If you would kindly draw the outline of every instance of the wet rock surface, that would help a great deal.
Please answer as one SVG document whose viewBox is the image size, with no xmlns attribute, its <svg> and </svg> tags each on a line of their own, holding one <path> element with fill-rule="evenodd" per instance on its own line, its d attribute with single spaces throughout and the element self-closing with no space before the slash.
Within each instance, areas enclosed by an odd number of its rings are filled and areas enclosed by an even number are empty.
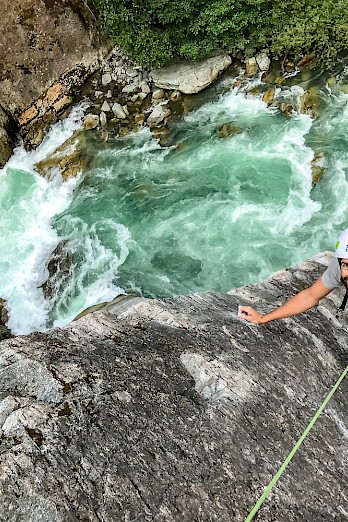
<svg viewBox="0 0 348 522">
<path fill-rule="evenodd" d="M 325 267 L 314 259 L 299 267 L 279 272 L 260 285 L 243 287 L 228 294 L 204 293 L 162 301 L 137 298 L 123 298 L 107 305 L 104 310 L 88 314 L 65 328 L 4 341 L 0 345 L 0 417 L 1 433 L 0 456 L 0 521 L 116 521 L 120 520 L 169 521 L 243 521 L 347 364 L 347 318 L 334 318 L 343 291 L 334 291 L 315 309 L 297 317 L 261 326 L 248 324 L 237 317 L 237 304 L 251 304 L 264 311 L 269 310 L 315 280 Z M 343 381 L 336 394 L 260 511 L 257 519 L 261 521 L 347 521 L 348 449 L 347 424 L 347 382 Z"/>
<path fill-rule="evenodd" d="M 11 156 L 14 144 L 15 132 L 15 127 L 14 122 L 0 105 L 0 168 L 4 165 Z"/>
</svg>

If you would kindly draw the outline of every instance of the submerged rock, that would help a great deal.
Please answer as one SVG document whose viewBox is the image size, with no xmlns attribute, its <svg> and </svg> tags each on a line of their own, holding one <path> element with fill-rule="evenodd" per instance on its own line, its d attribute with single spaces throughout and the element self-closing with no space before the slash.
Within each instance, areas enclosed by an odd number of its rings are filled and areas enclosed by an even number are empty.
<svg viewBox="0 0 348 522">
<path fill-rule="evenodd" d="M 312 184 L 312 186 L 315 186 L 322 178 L 325 172 L 326 168 L 326 160 L 323 152 L 316 152 L 311 162 Z"/>
<path fill-rule="evenodd" d="M 202 270 L 202 263 L 200 259 L 193 258 L 190 256 L 179 251 L 172 250 L 164 254 L 165 253 L 160 252 L 156 252 L 151 260 L 151 264 L 161 270 L 163 269 L 165 273 L 172 274 L 181 275 L 181 277 L 186 277 L 188 278 L 197 276 Z"/>
<path fill-rule="evenodd" d="M 282 101 L 276 100 L 272 105 L 276 107 L 284 114 L 288 116 L 296 112 L 296 106 L 294 102 L 288 101 Z"/>
<path fill-rule="evenodd" d="M 243 521 L 347 364 L 347 316 L 335 317 L 344 289 L 335 290 L 314 309 L 300 316 L 257 327 L 238 318 L 238 304 L 252 304 L 262 311 L 269 310 L 314 281 L 324 270 L 325 255 L 321 261 L 310 260 L 298 267 L 279 272 L 263 283 L 238 289 L 228 293 L 201 293 L 162 301 L 123 297 L 63 328 L 2 341 L 0 347 L 1 388 L 0 417 L 0 519 L 57 522 L 80 520 L 112 522 L 124 520 L 191 522 L 195 520 Z M 283 522 L 343 520 L 348 486 L 348 471 L 346 467 L 348 410 L 347 380 L 343 382 L 259 512 L 259 520 Z"/>
<path fill-rule="evenodd" d="M 314 87 L 309 88 L 311 89 L 306 90 L 300 99 L 300 106 L 299 108 L 301 113 L 307 114 L 313 118 L 317 118 L 320 114 L 320 109 L 321 103 L 318 88 Z"/>
<path fill-rule="evenodd" d="M 224 138 L 231 137 L 229 136 L 234 136 L 243 132 L 243 130 L 232 122 L 231 122 L 223 124 L 219 129 L 218 132 L 219 137 Z"/>
</svg>

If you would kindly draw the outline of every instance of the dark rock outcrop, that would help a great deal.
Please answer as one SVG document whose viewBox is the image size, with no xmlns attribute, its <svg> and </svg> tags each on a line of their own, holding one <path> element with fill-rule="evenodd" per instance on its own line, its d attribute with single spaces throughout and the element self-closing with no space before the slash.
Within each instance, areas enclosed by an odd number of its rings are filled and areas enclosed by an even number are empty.
<svg viewBox="0 0 348 522">
<path fill-rule="evenodd" d="M 6 306 L 6 302 L 4 299 L 0 298 L 0 341 L 13 337 L 10 331 L 7 327 L 6 325 L 8 321 L 8 311 Z"/>
<path fill-rule="evenodd" d="M 11 156 L 14 144 L 14 135 L 15 127 L 14 122 L 4 110 L 0 104 L 0 169 L 6 163 Z"/>
<path fill-rule="evenodd" d="M 95 71 L 111 48 L 110 44 L 102 41 L 93 14 L 84 0 L 4 0 L 0 22 L 0 105 L 18 124 L 21 136 L 29 147 L 35 147 L 42 141 L 47 127 L 61 116 L 74 99 L 75 91 L 91 73 Z M 8 150 L 12 151 L 11 138 L 2 137 L 0 114 L 0 166 L 7 160 Z M 6 155 L 2 152 L 4 140 L 7 144 Z"/>
<path fill-rule="evenodd" d="M 282 271 L 260 285 L 243 287 L 228 294 L 204 293 L 164 301 L 128 298 L 107 305 L 105 309 L 85 316 L 64 328 L 1 342 L 0 403 L 1 443 L 0 448 L 0 520 L 36 522 L 99 521 L 243 521 L 347 364 L 347 319 L 335 319 L 341 292 L 333 292 L 315 309 L 297 317 L 258 327 L 237 318 L 237 304 L 252 304 L 261 310 L 269 310 L 315 280 L 325 267 L 312 259 L 298 268 Z M 348 487 L 347 382 L 343 381 L 341 386 L 259 512 L 258 521 L 347 521 L 346 491 Z"/>
</svg>

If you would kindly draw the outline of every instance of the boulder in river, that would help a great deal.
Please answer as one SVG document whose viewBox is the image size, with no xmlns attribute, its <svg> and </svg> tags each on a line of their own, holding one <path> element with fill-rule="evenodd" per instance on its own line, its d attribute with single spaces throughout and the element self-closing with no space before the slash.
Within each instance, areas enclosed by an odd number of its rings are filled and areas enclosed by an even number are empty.
<svg viewBox="0 0 348 522">
<path fill-rule="evenodd" d="M 321 103 L 318 88 L 314 87 L 310 87 L 309 89 L 304 92 L 300 99 L 300 113 L 307 114 L 313 118 L 317 118 L 320 114 L 320 109 Z"/>
<path fill-rule="evenodd" d="M 47 263 L 47 279 L 41 286 L 45 299 L 51 299 L 55 297 L 55 294 L 60 294 L 67 285 L 69 279 L 73 277 L 74 263 L 74 255 L 69 247 L 69 243 L 68 240 L 62 240 L 57 246 L 51 254 Z"/>
<path fill-rule="evenodd" d="M 172 112 L 167 102 L 164 104 L 159 104 L 154 107 L 147 119 L 147 124 L 151 127 L 157 126 L 162 123 L 163 123 L 166 118 L 171 115 Z"/>
<path fill-rule="evenodd" d="M 219 137 L 224 138 L 231 137 L 229 136 L 234 136 L 243 132 L 241 128 L 236 125 L 232 122 L 231 122 L 223 124 L 219 129 L 218 132 Z"/>
<path fill-rule="evenodd" d="M 50 176 L 59 173 L 65 181 L 70 177 L 74 177 L 84 171 L 92 159 L 88 151 L 86 140 L 86 135 L 84 131 L 80 130 L 67 140 L 60 146 L 47 158 L 35 164 L 36 170 L 43 176 Z"/>
<path fill-rule="evenodd" d="M 263 93 L 262 100 L 268 105 L 269 105 L 273 102 L 275 97 L 276 91 L 275 87 L 270 87 Z"/>
<path fill-rule="evenodd" d="M 199 92 L 215 81 L 225 69 L 230 65 L 232 61 L 230 55 L 218 55 L 210 58 L 206 60 L 189 62 L 178 63 L 166 66 L 151 72 L 150 76 L 155 86 L 159 88 L 179 91 L 185 94 L 193 94 Z"/>
<path fill-rule="evenodd" d="M 326 168 L 326 160 L 323 152 L 316 151 L 318 152 L 315 152 L 314 156 L 311 162 L 312 182 L 312 186 L 315 186 L 322 178 L 325 172 Z"/>
</svg>

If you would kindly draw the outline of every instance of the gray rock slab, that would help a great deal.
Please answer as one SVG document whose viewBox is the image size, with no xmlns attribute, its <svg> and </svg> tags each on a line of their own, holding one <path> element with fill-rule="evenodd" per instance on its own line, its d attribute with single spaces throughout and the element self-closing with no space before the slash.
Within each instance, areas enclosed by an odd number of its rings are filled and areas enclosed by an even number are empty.
<svg viewBox="0 0 348 522">
<path fill-rule="evenodd" d="M 198 93 L 212 83 L 231 63 L 231 57 L 228 55 L 219 55 L 203 61 L 187 62 L 169 65 L 151 72 L 150 75 L 154 84 L 159 88 L 177 90 L 183 93 L 188 94 Z"/>
<path fill-rule="evenodd" d="M 150 300 L 126 295 L 109 303 L 104 310 L 91 313 L 63 328 L 0 342 L 0 517 L 1 521 L 60 522 L 83 520 L 112 522 L 125 520 L 190 522 L 197 521 L 242 522 L 286 457 L 347 364 L 347 316 L 337 320 L 335 315 L 342 296 L 342 290 L 334 291 L 315 308 L 299 316 L 261 326 L 252 325 L 237 317 L 238 304 L 254 305 L 265 312 L 314 281 L 326 267 L 313 258 L 297 267 L 279 272 L 263 283 L 234 290 L 229 293 L 201 293 L 164 300 Z M 256 520 L 282 522 L 347 521 L 348 463 L 348 383 L 345 379 L 259 512 Z"/>
</svg>

